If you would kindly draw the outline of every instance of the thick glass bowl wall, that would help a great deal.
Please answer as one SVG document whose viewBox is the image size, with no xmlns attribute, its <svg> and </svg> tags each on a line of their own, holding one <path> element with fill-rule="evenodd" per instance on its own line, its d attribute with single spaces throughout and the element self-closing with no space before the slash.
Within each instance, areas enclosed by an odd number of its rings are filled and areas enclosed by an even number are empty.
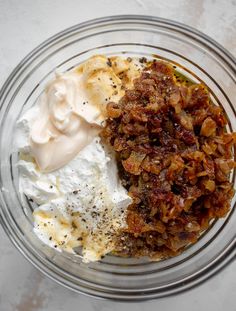
<svg viewBox="0 0 236 311">
<path fill-rule="evenodd" d="M 13 141 L 16 121 L 22 113 L 34 104 L 49 80 L 53 78 L 55 70 L 64 72 L 78 65 L 94 54 L 155 57 L 173 62 L 181 72 L 196 82 L 203 81 L 209 88 L 213 101 L 217 104 L 222 105 L 228 116 L 230 123 L 227 131 L 236 131 L 235 113 L 236 89 L 236 64 L 234 58 L 220 46 L 210 39 L 197 31 L 174 22 L 153 17 L 141 16 L 118 16 L 99 19 L 78 25 L 62 32 L 48 40 L 28 55 L 19 65 L 7 80 L 0 93 L 0 136 L 0 174 L 1 200 L 0 219 L 9 237 L 22 253 L 39 269 L 53 279 L 73 290 L 100 297 L 127 300 L 138 300 L 165 296 L 185 290 L 205 280 L 223 267 L 235 256 L 236 249 L 235 222 L 236 224 L 235 198 L 232 203 L 232 208 L 227 217 L 213 223 L 211 228 L 206 232 L 196 244 L 190 247 L 181 255 L 174 258 L 158 262 L 150 262 L 144 259 L 124 259 L 108 255 L 103 261 L 86 265 L 82 263 L 79 256 L 58 252 L 41 243 L 32 231 L 33 226 L 32 217 L 33 205 L 25 198 L 21 198 L 18 193 L 17 150 L 15 150 Z M 235 184 L 235 172 L 231 177 Z"/>
</svg>

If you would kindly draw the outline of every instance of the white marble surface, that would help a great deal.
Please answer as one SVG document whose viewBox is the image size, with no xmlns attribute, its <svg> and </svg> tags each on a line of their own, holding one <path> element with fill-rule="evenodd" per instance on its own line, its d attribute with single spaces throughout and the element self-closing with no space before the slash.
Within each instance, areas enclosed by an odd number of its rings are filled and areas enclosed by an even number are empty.
<svg viewBox="0 0 236 311">
<path fill-rule="evenodd" d="M 77 23 L 96 17 L 118 14 L 149 14 L 173 19 L 193 26 L 209 35 L 219 42 L 236 56 L 236 0 L 121 0 L 33 0 L 0 0 L 0 86 L 5 81 L 10 72 L 27 53 L 44 40 L 57 32 Z M 82 310 L 89 311 L 128 310 L 132 311 L 141 310 L 159 310 L 166 311 L 170 310 L 193 311 L 205 310 L 212 311 L 236 311 L 236 305 L 234 298 L 236 291 L 236 261 L 218 275 L 202 285 L 184 294 L 159 300 L 139 303 L 124 304 L 90 298 L 71 292 L 50 280 L 33 268 L 12 245 L 0 227 L 0 311 L 59 311 Z"/>
</svg>

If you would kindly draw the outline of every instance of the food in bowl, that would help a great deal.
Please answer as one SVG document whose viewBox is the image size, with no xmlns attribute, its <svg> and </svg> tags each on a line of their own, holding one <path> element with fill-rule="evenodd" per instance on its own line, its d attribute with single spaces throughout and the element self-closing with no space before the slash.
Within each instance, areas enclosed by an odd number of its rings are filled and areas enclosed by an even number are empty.
<svg viewBox="0 0 236 311">
<path fill-rule="evenodd" d="M 76 68 L 63 74 L 56 74 L 56 78 L 50 82 L 36 104 L 19 119 L 17 129 L 16 142 L 20 152 L 19 167 L 19 191 L 38 205 L 34 212 L 34 231 L 44 243 L 59 250 L 77 253 L 81 250 L 84 262 L 99 260 L 108 253 L 132 257 L 147 256 L 153 259 L 165 258 L 179 254 L 187 246 L 197 241 L 201 233 L 206 230 L 213 219 L 224 216 L 229 210 L 234 191 L 229 179 L 229 174 L 235 163 L 232 158 L 232 147 L 236 140 L 236 135 L 226 133 L 227 120 L 221 108 L 213 105 L 206 85 L 189 82 L 176 71 L 172 64 L 154 59 L 95 56 Z"/>
</svg>

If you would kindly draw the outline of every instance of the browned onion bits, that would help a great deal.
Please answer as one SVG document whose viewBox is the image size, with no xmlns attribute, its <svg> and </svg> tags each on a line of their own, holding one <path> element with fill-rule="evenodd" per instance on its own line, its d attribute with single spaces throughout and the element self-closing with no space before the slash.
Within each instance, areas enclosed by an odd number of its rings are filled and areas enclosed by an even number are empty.
<svg viewBox="0 0 236 311">
<path fill-rule="evenodd" d="M 189 244 L 196 242 L 201 232 L 208 228 L 210 221 L 215 218 L 224 217 L 229 210 L 234 191 L 229 179 L 229 173 L 236 166 L 232 158 L 232 148 L 236 141 L 236 133 L 228 134 L 225 130 L 227 120 L 221 108 L 212 104 L 207 87 L 202 84 L 187 85 L 182 78 L 176 79 L 174 68 L 169 64 L 161 61 L 154 61 L 146 66 L 140 77 L 134 81 L 134 88 L 127 91 L 118 103 L 109 103 L 107 107 L 108 120 L 102 136 L 116 152 L 120 176 L 123 184 L 128 190 L 134 202 L 128 207 L 127 220 L 127 228 L 122 231 L 117 246 L 116 253 L 122 256 L 148 256 L 152 258 L 164 258 L 178 254 Z"/>
</svg>

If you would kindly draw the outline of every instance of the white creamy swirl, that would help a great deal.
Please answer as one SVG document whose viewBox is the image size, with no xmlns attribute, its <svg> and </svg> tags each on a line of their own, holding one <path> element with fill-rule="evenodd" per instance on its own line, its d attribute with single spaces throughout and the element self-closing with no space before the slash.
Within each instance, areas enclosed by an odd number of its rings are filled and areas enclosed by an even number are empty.
<svg viewBox="0 0 236 311">
<path fill-rule="evenodd" d="M 124 91 L 122 87 L 122 78 L 128 86 L 132 83 L 133 79 L 137 76 L 138 72 L 137 68 L 126 60 L 119 57 L 114 57 L 110 59 L 104 56 L 97 55 L 91 58 L 85 63 L 73 70 L 63 74 L 57 74 L 55 78 L 49 83 L 36 106 L 32 108 L 34 112 L 34 116 L 30 121 L 30 131 L 29 135 L 31 152 L 40 170 L 44 172 L 50 172 L 62 167 L 70 161 L 86 146 L 97 136 L 102 127 L 106 118 L 106 104 L 110 101 L 117 101 L 124 95 Z"/>
<path fill-rule="evenodd" d="M 82 247 L 83 260 L 87 262 L 97 260 L 114 249 L 114 238 L 121 228 L 126 227 L 125 216 L 127 207 L 132 201 L 123 187 L 119 179 L 115 159 L 115 155 L 102 144 L 98 135 L 106 119 L 106 104 L 110 101 L 117 101 L 125 94 L 124 86 L 131 87 L 139 72 L 139 66 L 121 57 L 108 57 L 98 55 L 91 58 L 80 66 L 71 71 L 57 75 L 46 87 L 37 104 L 27 111 L 18 121 L 16 133 L 16 148 L 20 151 L 19 172 L 19 192 L 34 201 L 38 206 L 34 211 L 34 231 L 44 243 L 60 251 L 77 252 L 77 247 Z"/>
<path fill-rule="evenodd" d="M 32 153 L 39 167 L 43 171 L 52 171 L 61 167 L 74 158 L 76 154 L 92 141 L 94 137 L 98 134 L 100 129 L 97 125 L 88 123 L 79 112 L 78 105 L 80 102 L 77 97 L 78 89 L 78 79 L 76 74 L 70 74 L 68 75 L 60 75 L 46 88 L 45 93 L 41 96 L 38 110 L 30 130 Z"/>
</svg>

